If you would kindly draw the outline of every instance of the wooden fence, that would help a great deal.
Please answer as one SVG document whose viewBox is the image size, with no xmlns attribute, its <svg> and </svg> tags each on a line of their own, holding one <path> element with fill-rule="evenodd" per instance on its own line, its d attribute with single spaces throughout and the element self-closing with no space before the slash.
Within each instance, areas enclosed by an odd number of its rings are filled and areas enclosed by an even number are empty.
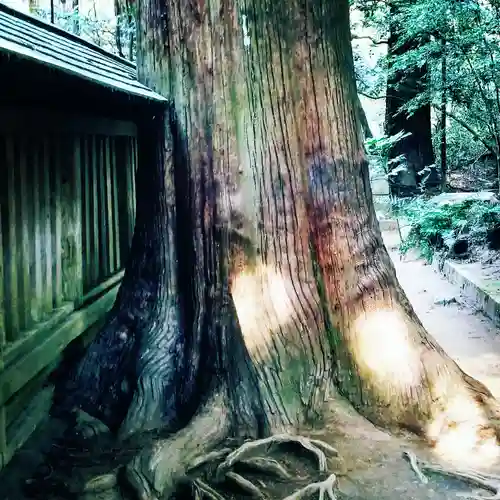
<svg viewBox="0 0 500 500">
<path fill-rule="evenodd" d="M 134 178 L 137 162 L 137 133 L 134 123 L 75 116 L 0 109 L 0 469 L 24 442 L 51 405 L 51 388 L 42 389 L 48 373 L 57 365 L 62 351 L 72 341 L 97 324 L 112 304 L 121 278 L 132 235 L 135 215 L 135 185 Z"/>
</svg>

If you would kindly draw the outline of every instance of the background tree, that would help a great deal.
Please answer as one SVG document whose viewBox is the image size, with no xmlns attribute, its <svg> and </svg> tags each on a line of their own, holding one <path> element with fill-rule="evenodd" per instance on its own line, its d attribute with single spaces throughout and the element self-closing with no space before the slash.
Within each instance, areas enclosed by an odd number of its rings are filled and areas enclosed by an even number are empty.
<svg viewBox="0 0 500 500">
<path fill-rule="evenodd" d="M 332 2 L 292 0 L 280 5 L 270 0 L 211 3 L 174 0 L 163 3 L 143 1 L 138 9 L 138 67 L 141 81 L 172 99 L 168 111 L 153 107 L 144 117 L 139 138 L 139 170 L 137 174 L 137 218 L 130 258 L 116 302 L 105 327 L 92 343 L 67 390 L 66 408 L 78 408 L 93 417 L 81 432 L 110 430 L 114 456 L 118 448 L 127 459 L 126 476 L 143 500 L 171 494 L 187 474 L 192 489 L 213 499 L 224 478 L 257 495 L 259 489 L 232 468 L 270 442 L 296 442 L 317 456 L 320 470 L 326 471 L 324 452 L 335 453 L 329 444 L 290 434 L 325 417 L 334 406 L 337 391 L 372 421 L 393 429 L 410 428 L 438 446 L 449 428 L 458 433 L 473 430 L 477 448 L 496 442 L 490 418 L 497 414 L 497 403 L 486 388 L 465 374 L 426 333 L 398 283 L 375 217 L 357 108 L 347 0 Z M 282 474 L 284 470 L 266 459 L 252 460 L 256 468 Z M 312 488 L 326 491 L 334 486 L 334 474 Z M 245 438 L 254 439 L 229 454 L 228 437 L 237 445 Z M 459 401 L 473 409 L 464 417 L 455 413 Z M 208 475 L 203 481 L 193 468 L 208 464 Z M 91 449 L 93 463 L 100 449 Z"/>
</svg>

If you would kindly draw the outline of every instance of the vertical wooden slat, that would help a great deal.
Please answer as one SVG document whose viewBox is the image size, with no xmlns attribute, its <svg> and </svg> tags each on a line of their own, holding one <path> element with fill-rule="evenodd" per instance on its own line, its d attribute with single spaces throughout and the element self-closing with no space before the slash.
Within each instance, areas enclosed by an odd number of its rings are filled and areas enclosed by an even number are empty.
<svg viewBox="0 0 500 500">
<path fill-rule="evenodd" d="M 80 141 L 77 136 L 68 142 L 64 151 L 62 167 L 61 203 L 62 223 L 62 266 L 63 294 L 64 300 L 77 302 L 83 295 L 82 262 L 82 232 L 81 209 L 82 205 L 81 194 L 81 160 Z"/>
<path fill-rule="evenodd" d="M 21 265 L 19 270 L 20 276 L 20 298 L 19 305 L 21 322 L 20 320 L 20 326 L 22 330 L 26 330 L 32 326 L 31 311 L 30 247 L 31 245 L 30 222 L 32 222 L 32 212 L 31 214 L 32 197 L 28 193 L 27 155 L 29 145 L 28 141 L 23 138 L 19 143 L 19 191 L 17 195 L 19 203 L 19 211 L 17 220 L 19 225 L 21 246 L 18 250 Z"/>
<path fill-rule="evenodd" d="M 62 221 L 61 198 L 61 144 L 57 139 L 54 143 L 54 150 L 52 170 L 53 174 L 52 197 L 52 213 L 54 221 L 53 234 L 53 249 L 54 253 L 53 266 L 53 278 L 54 282 L 53 289 L 53 293 L 54 307 L 60 307 L 63 302 L 62 279 Z"/>
<path fill-rule="evenodd" d="M 52 247 L 51 186 L 51 153 L 49 140 L 46 137 L 43 141 L 43 160 L 41 166 L 41 177 L 40 181 L 41 195 L 41 201 L 40 208 L 42 224 L 42 258 L 43 256 L 42 266 L 44 286 L 45 290 L 43 299 L 44 311 L 48 315 L 53 309 L 53 289 L 52 266 L 53 256 L 52 251 Z"/>
<path fill-rule="evenodd" d="M 106 245 L 108 249 L 108 275 L 111 275 L 115 270 L 115 247 L 113 216 L 113 201 L 111 169 L 110 144 L 110 138 L 106 136 L 104 149 L 105 153 L 104 157 L 105 167 L 105 187 L 106 195 L 107 239 Z"/>
<path fill-rule="evenodd" d="M 3 202 L 4 204 L 4 193 L 2 187 L 0 193 L 0 365 L 2 361 L 3 349 L 6 342 L 5 317 L 4 288 L 5 283 L 4 280 L 4 264 L 3 243 L 2 220 L 4 209 Z M 3 159 L 0 155 L 0 169 L 4 168 Z M 3 175 L 2 180 L 3 182 Z"/>
<path fill-rule="evenodd" d="M 91 244 L 92 240 L 91 235 L 91 164 L 91 141 L 88 137 L 84 137 L 83 142 L 83 154 L 84 162 L 82 166 L 82 195 L 83 199 L 82 203 L 83 221 L 83 248 L 84 253 L 83 264 L 84 286 L 84 294 L 89 290 L 92 278 L 91 253 Z"/>
<path fill-rule="evenodd" d="M 17 253 L 18 248 L 16 227 L 17 211 L 15 183 L 15 174 L 16 170 L 14 141 L 12 137 L 6 137 L 7 200 L 6 207 L 7 211 L 8 223 L 6 234 L 6 247 L 4 248 L 5 270 L 6 326 L 7 340 L 15 340 L 20 330 L 20 324 L 18 304 L 19 295 L 18 284 L 18 276 Z"/>
<path fill-rule="evenodd" d="M 108 240 L 107 213 L 106 179 L 105 152 L 106 140 L 104 137 L 99 139 L 99 174 L 98 178 L 99 192 L 99 222 L 100 232 L 99 236 L 100 258 L 100 278 L 103 279 L 108 277 L 109 271 L 108 267 L 109 263 L 108 258 Z"/>
<path fill-rule="evenodd" d="M 99 262 L 99 219 L 98 184 L 99 180 L 98 175 L 98 160 L 99 154 L 97 137 L 93 136 L 92 139 L 92 155 L 91 159 L 92 171 L 91 181 L 92 193 L 92 205 L 91 209 L 92 215 L 91 221 L 92 235 L 92 286 L 98 285 L 99 277 L 99 271 L 100 267 Z"/>
<path fill-rule="evenodd" d="M 43 291 L 45 287 L 42 271 L 43 257 L 42 248 L 44 244 L 43 239 L 43 226 L 40 191 L 44 186 L 40 184 L 41 174 L 41 152 L 40 143 L 36 142 L 34 153 L 32 156 L 31 169 L 31 190 L 33 201 L 33 248 L 33 272 L 31 276 L 32 294 L 32 313 L 34 321 L 38 322 L 42 320 L 43 314 Z"/>
<path fill-rule="evenodd" d="M 3 197 L 0 197 L 0 373 L 4 367 L 3 354 L 6 341 L 6 335 L 4 317 L 4 271 L 3 248 L 2 218 L 3 206 Z M 6 435 L 6 415 L 5 406 L 0 406 L 0 468 L 1 470 L 6 463 L 7 448 Z M 1 160 L 4 158 L 0 158 L 0 169 L 6 167 Z"/>
<path fill-rule="evenodd" d="M 132 174 L 131 184 L 132 188 L 131 193 L 132 204 L 131 209 L 131 232 L 130 241 L 131 241 L 135 226 L 136 199 L 136 185 L 135 181 L 137 166 L 137 141 L 136 137 L 131 137 L 131 151 L 132 165 L 132 169 L 131 176 Z"/>
<path fill-rule="evenodd" d="M 124 265 L 129 254 L 130 236 L 130 204 L 131 176 L 129 175 L 130 161 L 128 150 L 128 138 L 124 137 L 115 138 L 116 144 L 115 154 L 117 169 L 116 177 L 118 196 L 118 216 L 119 214 L 118 228 L 120 244 L 120 255 L 121 261 Z"/>
<path fill-rule="evenodd" d="M 118 188 L 117 167 L 117 161 L 116 150 L 117 144 L 116 139 L 114 136 L 111 140 L 110 155 L 112 189 L 113 188 L 112 196 L 113 214 L 113 234 L 115 239 L 114 242 L 115 257 L 114 270 L 117 271 L 121 269 L 120 235 L 119 210 Z"/>
</svg>

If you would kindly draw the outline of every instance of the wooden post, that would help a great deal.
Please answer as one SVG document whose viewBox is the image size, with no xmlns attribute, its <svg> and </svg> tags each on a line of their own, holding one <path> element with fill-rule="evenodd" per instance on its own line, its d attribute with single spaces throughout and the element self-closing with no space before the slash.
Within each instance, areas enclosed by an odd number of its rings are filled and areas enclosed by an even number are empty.
<svg viewBox="0 0 500 500">
<path fill-rule="evenodd" d="M 119 217 L 118 224 L 119 242 L 121 262 L 125 264 L 129 253 L 130 241 L 130 202 L 131 180 L 130 171 L 129 142 L 128 137 L 120 137 L 115 139 L 116 143 L 115 156 L 117 168 L 116 173 L 118 212 Z"/>
<path fill-rule="evenodd" d="M 54 141 L 54 150 L 52 170 L 53 174 L 52 197 L 52 205 L 54 221 L 53 234 L 53 249 L 54 253 L 53 268 L 54 287 L 53 291 L 55 307 L 60 307 L 63 302 L 62 279 L 62 218 L 61 195 L 61 146 L 58 141 Z"/>
<path fill-rule="evenodd" d="M 84 292 L 85 293 L 89 291 L 92 278 L 91 253 L 91 186 L 92 184 L 90 172 L 91 166 L 91 140 L 86 136 L 83 141 L 84 162 L 82 166 L 83 170 L 82 194 L 83 198 L 83 215 L 82 213 L 84 227 L 83 230 L 83 236 L 84 256 L 83 260 Z"/>
<path fill-rule="evenodd" d="M 114 240 L 115 258 L 115 263 L 114 268 L 116 272 L 121 269 L 120 235 L 119 208 L 118 188 L 119 180 L 118 180 L 116 148 L 117 140 L 114 136 L 111 140 L 111 177 L 113 188 L 112 198 L 113 208 L 113 223 L 115 242 Z"/>
<path fill-rule="evenodd" d="M 2 203 L 0 198 L 0 373 L 4 368 L 3 354 L 6 341 L 6 336 L 4 316 L 5 312 L 4 305 L 4 266 L 3 253 L 2 230 Z M 6 462 L 7 449 L 6 434 L 6 416 L 5 407 L 3 404 L 0 408 L 0 469 L 2 469 Z"/>
<path fill-rule="evenodd" d="M 37 142 L 32 158 L 31 169 L 32 174 L 31 179 L 31 194 L 33 198 L 33 221 L 34 225 L 33 230 L 33 272 L 31 276 L 32 294 L 32 307 L 33 321 L 40 322 L 43 317 L 43 297 L 45 285 L 43 281 L 43 254 L 42 249 L 44 245 L 43 238 L 43 228 L 44 222 L 41 218 L 42 213 L 41 206 L 41 191 L 43 187 L 41 170 L 44 168 L 41 164 L 41 143 Z"/>
<path fill-rule="evenodd" d="M 6 205 L 8 221 L 6 244 L 4 249 L 5 261 L 5 297 L 8 301 L 5 302 L 6 310 L 6 329 L 8 333 L 7 340 L 12 341 L 16 339 L 20 331 L 19 309 L 18 270 L 17 253 L 18 249 L 16 225 L 17 214 L 15 173 L 16 169 L 14 141 L 12 137 L 7 137 L 6 140 L 7 200 Z"/>
<path fill-rule="evenodd" d="M 106 204 L 106 211 L 107 239 L 106 243 L 108 250 L 108 265 L 107 263 L 108 276 L 113 274 L 116 270 L 115 265 L 115 251 L 114 244 L 115 246 L 113 216 L 113 202 L 112 181 L 113 183 L 112 174 L 110 148 L 110 138 L 106 136 L 104 149 L 105 149 L 104 161 L 105 173 L 105 182 Z"/>
<path fill-rule="evenodd" d="M 27 331 L 31 327 L 33 322 L 31 316 L 31 298 L 32 292 L 30 274 L 30 257 L 31 237 L 30 224 L 32 221 L 32 197 L 29 193 L 28 188 L 30 181 L 27 171 L 27 157 L 28 143 L 25 138 L 19 139 L 19 163 L 18 167 L 19 177 L 19 191 L 16 195 L 19 201 L 19 210 L 17 219 L 20 231 L 20 240 L 21 244 L 17 251 L 19 252 L 20 264 L 19 272 L 21 285 L 19 306 L 21 319 L 20 326 L 23 331 Z"/>
<path fill-rule="evenodd" d="M 45 290 L 43 299 L 45 316 L 49 314 L 53 311 L 53 283 L 52 264 L 53 260 L 52 247 L 52 221 L 51 198 L 50 173 L 51 157 L 50 144 L 48 139 L 44 139 L 43 144 L 43 159 L 41 167 L 41 180 L 40 184 L 42 196 L 41 205 L 42 235 L 43 244 L 42 245 L 42 258 L 43 256 L 42 266 Z"/>
<path fill-rule="evenodd" d="M 82 255 L 83 257 L 82 244 L 81 185 L 81 146 L 79 136 L 70 141 L 68 147 L 63 156 L 64 160 L 62 172 L 61 195 L 62 243 L 62 263 L 63 297 L 65 301 L 78 302 L 83 296 Z"/>
<path fill-rule="evenodd" d="M 137 137 L 131 137 L 130 140 L 131 169 L 131 190 L 130 194 L 131 202 L 130 216 L 131 222 L 130 239 L 130 243 L 134 232 L 135 225 L 136 199 L 136 186 L 135 179 L 137 167 L 137 157 L 138 153 L 137 148 Z"/>
<path fill-rule="evenodd" d="M 99 194 L 99 227 L 100 267 L 100 280 L 107 278 L 109 273 L 108 264 L 108 240 L 107 213 L 107 208 L 106 204 L 107 200 L 106 191 L 107 182 L 106 175 L 106 167 L 105 163 L 106 157 L 105 153 L 106 139 L 102 138 L 99 142 L 99 173 L 97 178 Z"/>
<path fill-rule="evenodd" d="M 92 235 L 92 252 L 91 256 L 92 260 L 92 287 L 97 285 L 99 280 L 99 271 L 100 267 L 99 262 L 99 217 L 98 186 L 99 181 L 98 174 L 98 158 L 99 154 L 98 145 L 98 141 L 96 136 L 92 136 L 91 161 L 92 174 L 91 177 L 92 199 L 91 208 L 92 217 L 91 221 Z"/>
</svg>

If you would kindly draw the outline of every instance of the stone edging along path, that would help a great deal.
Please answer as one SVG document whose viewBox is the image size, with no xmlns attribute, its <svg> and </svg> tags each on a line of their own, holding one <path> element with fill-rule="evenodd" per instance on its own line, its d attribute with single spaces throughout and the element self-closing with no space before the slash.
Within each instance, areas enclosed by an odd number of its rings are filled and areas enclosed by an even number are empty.
<svg viewBox="0 0 500 500">
<path fill-rule="evenodd" d="M 500 281 L 494 281 L 483 279 L 480 275 L 481 264 L 462 264 L 446 260 L 442 263 L 438 263 L 437 258 L 433 263 L 434 268 L 439 272 L 451 283 L 457 285 L 460 289 L 465 299 L 484 313 L 489 318 L 493 321 L 496 327 L 500 329 Z"/>
</svg>

